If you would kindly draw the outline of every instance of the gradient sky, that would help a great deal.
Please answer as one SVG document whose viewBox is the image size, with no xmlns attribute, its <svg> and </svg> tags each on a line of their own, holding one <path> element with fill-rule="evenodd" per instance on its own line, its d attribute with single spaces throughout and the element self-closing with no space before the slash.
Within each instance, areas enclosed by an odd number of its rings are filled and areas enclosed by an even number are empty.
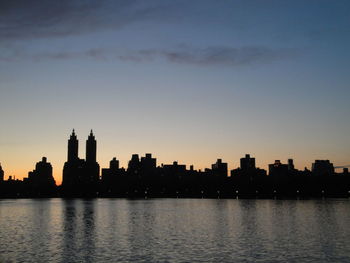
<svg viewBox="0 0 350 263">
<path fill-rule="evenodd" d="M 202 170 L 221 158 L 233 169 L 239 165 L 239 158 L 248 153 L 256 157 L 258 166 L 265 169 L 276 159 L 294 158 L 297 169 L 309 168 L 315 159 L 329 159 L 336 165 L 350 164 L 350 107 L 349 103 L 350 87 L 350 1 L 335 0 L 217 1 L 198 0 L 120 1 L 105 0 L 87 1 L 70 0 L 52 1 L 2 0 L 0 5 L 0 160 L 6 176 L 26 177 L 43 155 L 52 163 L 56 182 L 61 183 L 63 165 L 67 157 L 67 140 L 74 127 L 79 139 L 79 155 L 85 159 L 85 141 L 92 127 L 98 143 L 97 157 L 101 167 L 107 167 L 110 159 L 116 155 L 124 168 L 133 153 L 144 154 L 149 151 L 157 158 L 158 164 L 178 161 Z"/>
</svg>

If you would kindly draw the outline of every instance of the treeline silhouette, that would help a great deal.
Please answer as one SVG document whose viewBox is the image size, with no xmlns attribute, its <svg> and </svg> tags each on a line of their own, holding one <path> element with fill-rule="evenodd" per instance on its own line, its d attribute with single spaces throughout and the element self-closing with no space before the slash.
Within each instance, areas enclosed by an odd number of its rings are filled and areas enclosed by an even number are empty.
<svg viewBox="0 0 350 263">
<path fill-rule="evenodd" d="M 192 165 L 188 170 L 186 165 L 175 163 L 157 166 L 156 160 L 150 153 L 141 158 L 136 154 L 132 155 L 127 168 L 119 168 L 119 161 L 115 158 L 111 159 L 109 168 L 103 168 L 100 176 L 100 167 L 96 160 L 96 141 L 92 130 L 86 142 L 86 158 L 81 160 L 78 156 L 78 141 L 74 129 L 68 141 L 68 157 L 63 169 L 63 178 L 61 186 L 56 186 L 52 173 L 52 167 L 45 157 L 35 165 L 35 169 L 28 174 L 28 178 L 17 180 L 11 177 L 4 181 L 4 172 L 0 165 L 0 198 L 16 198 L 65 197 L 109 197 L 132 198 L 311 198 L 334 197 L 350 197 L 350 177 L 348 168 L 344 168 L 342 173 L 336 173 L 333 164 L 328 160 L 317 160 L 312 165 L 312 170 L 296 170 L 291 158 L 285 165 L 278 160 L 269 165 L 268 171 L 255 167 L 255 159 L 248 154 L 240 160 L 240 167 L 230 171 L 230 177 L 228 173 L 227 164 L 220 159 L 209 168 L 203 171 L 194 169 Z"/>
</svg>

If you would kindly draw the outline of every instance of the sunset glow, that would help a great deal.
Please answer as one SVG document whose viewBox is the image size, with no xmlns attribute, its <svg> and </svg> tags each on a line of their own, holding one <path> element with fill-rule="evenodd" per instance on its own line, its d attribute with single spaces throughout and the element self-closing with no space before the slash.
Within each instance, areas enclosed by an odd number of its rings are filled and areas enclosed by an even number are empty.
<svg viewBox="0 0 350 263">
<path fill-rule="evenodd" d="M 67 140 L 74 127 L 80 143 L 79 155 L 85 159 L 85 141 L 92 128 L 97 139 L 97 160 L 103 169 L 113 157 L 119 158 L 121 166 L 126 167 L 132 153 L 152 153 L 157 159 L 157 165 L 171 163 L 175 161 L 201 169 L 208 167 L 219 158 L 228 163 L 230 170 L 239 167 L 239 158 L 250 152 L 256 159 L 257 166 L 264 169 L 276 159 L 286 162 L 288 158 L 293 158 L 298 169 L 309 168 L 315 159 L 330 159 L 336 166 L 350 163 L 349 85 L 350 37 L 350 1 L 178 1 L 63 1 L 59 4 L 44 0 L 40 6 L 26 1 L 2 5 L 6 13 L 1 14 L 0 41 L 0 161 L 6 176 L 26 177 L 44 155 L 52 165 L 56 183 L 61 184 L 63 165 L 67 158 Z"/>
</svg>

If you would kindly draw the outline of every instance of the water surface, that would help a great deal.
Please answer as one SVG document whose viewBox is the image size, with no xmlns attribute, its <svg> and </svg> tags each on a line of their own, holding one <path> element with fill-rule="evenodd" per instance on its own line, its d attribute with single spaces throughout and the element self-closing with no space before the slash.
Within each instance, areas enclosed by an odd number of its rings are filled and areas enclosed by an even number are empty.
<svg viewBox="0 0 350 263">
<path fill-rule="evenodd" d="M 134 200 L 118 199 L 21 199 L 17 200 L 0 200 L 0 262 L 156 262 L 350 262 L 350 199 L 310 200 L 232 200 L 174 199 Z"/>
</svg>

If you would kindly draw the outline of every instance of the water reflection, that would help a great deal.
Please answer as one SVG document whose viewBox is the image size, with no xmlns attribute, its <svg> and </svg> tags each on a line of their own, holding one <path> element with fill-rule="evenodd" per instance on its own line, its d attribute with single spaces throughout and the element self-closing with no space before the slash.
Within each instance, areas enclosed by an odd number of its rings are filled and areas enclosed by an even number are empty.
<svg viewBox="0 0 350 263">
<path fill-rule="evenodd" d="M 76 207 L 75 203 L 78 201 L 67 199 L 69 200 L 64 199 L 63 201 L 62 199 L 63 206 L 63 210 L 62 214 L 63 218 L 63 238 L 62 263 L 63 263 L 64 259 L 69 258 L 71 254 L 73 257 L 75 251 L 77 250 L 76 239 L 77 235 L 76 228 L 77 224 L 76 219 Z M 76 258 L 72 258 L 73 261 Z"/>
<path fill-rule="evenodd" d="M 95 200 L 64 199 L 62 200 L 63 210 L 63 237 L 62 262 L 67 262 L 68 257 L 73 262 L 77 262 L 82 260 L 85 262 L 95 262 L 95 216 Z"/>
<path fill-rule="evenodd" d="M 350 230 L 348 226 L 350 219 L 350 211 L 349 200 L 246 200 L 157 199 L 159 200 L 81 199 L 48 199 L 46 200 L 0 200 L 0 262 L 194 262 L 279 262 L 283 261 L 294 262 L 350 262 Z"/>
</svg>

